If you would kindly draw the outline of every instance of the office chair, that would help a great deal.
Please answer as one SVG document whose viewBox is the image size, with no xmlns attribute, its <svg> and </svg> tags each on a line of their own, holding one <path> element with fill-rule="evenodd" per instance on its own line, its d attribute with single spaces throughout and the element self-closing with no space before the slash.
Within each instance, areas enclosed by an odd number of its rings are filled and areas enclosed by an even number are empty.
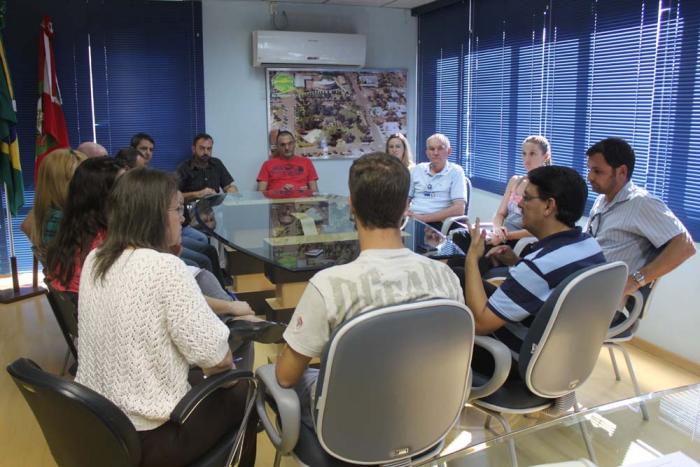
<svg viewBox="0 0 700 467">
<path fill-rule="evenodd" d="M 261 385 L 256 404 L 263 425 L 277 451 L 274 465 L 278 467 L 282 456 L 291 455 L 301 464 L 315 467 L 358 465 L 410 465 L 436 456 L 441 450 L 444 439 L 458 418 L 470 391 L 470 363 L 474 338 L 474 324 L 471 312 L 462 304 L 448 300 L 439 299 L 386 307 L 360 314 L 344 323 L 335 330 L 322 355 L 320 372 L 316 389 L 316 406 L 314 411 L 315 431 L 300 422 L 300 410 L 297 392 L 280 387 L 276 380 L 274 365 L 262 366 L 256 373 Z M 275 410 L 277 430 L 266 411 L 266 402 Z M 507 348 L 493 339 L 483 338 L 505 348 L 506 359 L 510 359 Z M 478 390 L 488 392 L 485 384 Z"/>
<path fill-rule="evenodd" d="M 527 414 L 558 406 L 562 409 L 571 404 L 578 410 L 574 391 L 590 376 L 607 335 L 610 322 L 620 302 L 627 277 L 627 267 L 622 261 L 588 267 L 572 274 L 555 288 L 534 318 L 524 337 L 520 352 L 516 357 L 517 372 L 508 367 L 504 369 L 507 378 L 502 387 L 486 397 L 473 400 L 471 404 L 487 413 L 487 429 L 491 418 L 497 418 L 507 434 L 512 430 L 501 413 Z M 511 455 L 516 466 L 515 446 L 511 443 Z M 593 456 L 585 431 L 584 436 L 590 456 Z"/>
<path fill-rule="evenodd" d="M 47 295 L 48 302 L 53 312 L 60 329 L 68 346 L 68 350 L 64 360 L 62 375 L 65 373 L 71 353 L 77 363 L 78 356 L 75 343 L 78 336 L 78 313 L 76 304 L 68 293 L 58 291 L 49 285 L 48 281 L 45 281 L 48 290 Z"/>
<path fill-rule="evenodd" d="M 469 222 L 469 211 L 471 202 L 472 186 L 471 182 L 468 176 L 465 175 L 466 194 L 464 215 L 449 217 L 442 222 L 441 233 L 446 237 L 450 231 L 455 228 L 465 228 Z"/>
<path fill-rule="evenodd" d="M 630 341 L 635 335 L 641 320 L 647 311 L 651 302 L 658 279 L 643 287 L 627 298 L 625 310 L 617 313 L 609 330 L 607 338 L 603 344 L 608 350 L 616 380 L 621 381 L 620 373 L 614 353 L 614 349 L 618 350 L 623 354 L 626 364 L 636 395 L 640 396 L 641 392 L 630 356 L 626 348 L 621 343 Z M 643 419 L 648 421 L 648 414 L 646 406 L 644 402 L 640 402 L 640 407 Z"/>
<path fill-rule="evenodd" d="M 32 410 L 41 428 L 56 463 L 61 467 L 90 467 L 99 466 L 108 467 L 139 466 L 141 459 L 141 449 L 139 437 L 131 421 L 116 405 L 92 390 L 78 383 L 66 380 L 45 372 L 30 359 L 20 358 L 8 366 L 7 370 Z M 170 420 L 182 425 L 195 409 L 199 403 L 221 386 L 237 380 L 250 382 L 246 412 L 240 429 L 225 437 L 191 467 L 202 467 L 229 466 L 231 460 L 239 455 L 247 420 L 253 406 L 257 387 L 251 371 L 230 370 L 210 377 L 192 388 L 177 405 L 171 414 Z"/>
</svg>

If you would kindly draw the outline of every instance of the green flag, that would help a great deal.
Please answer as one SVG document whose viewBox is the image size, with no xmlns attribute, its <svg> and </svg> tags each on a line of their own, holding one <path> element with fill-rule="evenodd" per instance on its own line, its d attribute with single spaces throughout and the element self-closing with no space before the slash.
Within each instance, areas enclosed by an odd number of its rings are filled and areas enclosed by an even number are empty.
<svg viewBox="0 0 700 467">
<path fill-rule="evenodd" d="M 2 38 L 0 36 L 0 59 L 2 66 L 2 73 L 0 73 L 0 179 L 5 183 L 8 202 L 12 215 L 16 215 L 18 210 L 24 203 L 24 190 L 16 128 L 16 106 Z"/>
</svg>

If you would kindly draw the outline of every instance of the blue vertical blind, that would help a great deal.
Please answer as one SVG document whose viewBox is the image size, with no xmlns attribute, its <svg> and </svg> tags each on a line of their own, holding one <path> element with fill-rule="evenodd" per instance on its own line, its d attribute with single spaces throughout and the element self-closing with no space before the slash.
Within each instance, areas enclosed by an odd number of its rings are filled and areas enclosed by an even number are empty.
<svg viewBox="0 0 700 467">
<path fill-rule="evenodd" d="M 147 132 L 157 140 L 153 166 L 165 170 L 173 170 L 180 161 L 190 156 L 191 137 L 204 130 L 204 110 L 201 2 L 159 2 L 138 0 L 7 0 L 6 27 L 3 34 L 16 96 L 18 112 L 18 133 L 25 188 L 25 206 L 12 223 L 19 270 L 30 270 L 32 261 L 30 244 L 18 227 L 33 204 L 34 192 L 34 160 L 37 90 L 37 72 L 39 24 L 43 15 L 52 16 L 55 29 L 54 47 L 56 66 L 70 142 L 73 147 L 93 139 L 93 121 L 98 142 L 104 145 L 110 154 L 128 145 L 131 135 L 138 132 Z M 1 210 L 4 243 L 0 242 L 0 274 L 9 273 L 8 222 Z"/>
<path fill-rule="evenodd" d="M 419 135 L 441 130 L 437 122 L 457 121 L 461 154 L 457 156 L 477 187 L 502 194 L 509 178 L 524 171 L 520 158 L 520 143 L 529 134 L 543 134 L 551 140 L 555 163 L 572 167 L 585 174 L 587 148 L 600 139 L 614 135 L 627 139 L 636 151 L 637 159 L 633 180 L 664 200 L 698 238 L 700 234 L 700 70 L 697 51 L 700 45 L 700 3 L 687 0 L 475 0 L 455 4 L 419 17 L 419 72 L 424 79 L 432 76 L 423 73 L 425 69 L 437 69 L 445 63 L 445 50 L 463 49 L 462 55 L 449 59 L 461 62 L 462 74 L 440 74 L 446 82 L 421 82 L 419 101 Z M 437 20 L 444 17 L 461 18 L 467 17 L 438 48 L 425 46 L 425 34 L 438 33 L 443 26 Z M 461 93 L 423 93 L 427 89 L 451 89 L 457 85 Z M 429 103 L 440 96 L 440 106 Z"/>
</svg>

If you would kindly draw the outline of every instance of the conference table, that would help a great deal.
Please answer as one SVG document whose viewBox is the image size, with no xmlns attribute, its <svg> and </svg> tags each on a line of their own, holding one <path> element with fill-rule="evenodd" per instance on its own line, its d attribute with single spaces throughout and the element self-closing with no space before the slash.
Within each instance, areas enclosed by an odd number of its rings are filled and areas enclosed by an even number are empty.
<svg viewBox="0 0 700 467">
<path fill-rule="evenodd" d="M 193 214 L 198 222 L 212 220 L 205 230 L 229 248 L 243 254 L 236 256 L 236 261 L 261 264 L 264 277 L 272 286 L 274 297 L 268 298 L 267 303 L 272 310 L 289 310 L 295 307 L 308 281 L 317 271 L 330 266 L 347 263 L 355 259 L 359 253 L 359 242 L 347 196 L 312 193 L 306 190 L 286 192 L 250 192 L 218 194 L 200 200 L 193 206 Z M 437 230 L 411 218 L 406 218 L 402 228 L 402 237 L 405 246 L 415 252 L 439 260 L 444 260 L 465 255 L 460 249 Z M 254 268 L 237 265 L 242 274 L 234 274 L 234 288 L 249 290 L 259 287 L 253 283 L 261 284 Z"/>
<path fill-rule="evenodd" d="M 482 427 L 460 427 L 459 422 L 448 436 L 445 449 L 440 457 L 422 465 L 428 466 L 441 465 L 448 467 L 507 466 L 593 467 L 598 466 L 671 467 L 700 467 L 700 385 L 696 384 L 647 394 L 585 410 L 478 443 L 471 442 L 471 434 Z M 639 403 L 645 403 L 650 420 L 643 420 Z M 511 443 L 516 447 L 514 459 Z"/>
</svg>

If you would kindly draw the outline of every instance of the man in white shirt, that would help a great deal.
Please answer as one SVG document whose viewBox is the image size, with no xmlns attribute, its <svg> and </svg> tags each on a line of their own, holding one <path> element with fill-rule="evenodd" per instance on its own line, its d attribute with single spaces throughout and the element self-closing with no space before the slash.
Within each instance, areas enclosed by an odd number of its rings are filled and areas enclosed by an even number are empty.
<svg viewBox="0 0 700 467">
<path fill-rule="evenodd" d="M 428 223 L 440 223 L 449 217 L 459 216 L 464 214 L 466 203 L 466 187 L 464 170 L 456 164 L 448 162 L 449 156 L 452 152 L 449 139 L 445 135 L 437 133 L 429 137 L 426 142 L 426 154 L 430 162 L 419 163 L 411 173 L 411 184 L 409 193 L 410 207 L 408 214 L 418 220 Z"/>
<path fill-rule="evenodd" d="M 347 264 L 336 266 L 320 271 L 312 277 L 299 302 L 284 334 L 287 343 L 281 352 L 276 365 L 276 377 L 282 387 L 294 387 L 300 397 L 302 422 L 313 429 L 311 414 L 318 370 L 306 368 L 311 358 L 320 356 L 334 329 L 356 315 L 385 306 L 434 298 L 446 298 L 464 303 L 461 286 L 458 279 L 447 265 L 412 252 L 404 246 L 400 229 L 401 220 L 406 209 L 410 178 L 408 170 L 397 158 L 381 153 L 372 153 L 357 159 L 351 166 L 349 178 L 349 201 L 356 223 L 361 253 L 357 259 Z M 400 339 L 399 335 L 386 337 Z"/>
<path fill-rule="evenodd" d="M 607 261 L 624 261 L 628 266 L 630 274 L 625 289 L 625 294 L 632 294 L 641 287 L 672 271 L 695 253 L 695 245 L 686 228 L 663 202 L 635 184 L 631 179 L 635 163 L 635 155 L 631 145 L 619 138 L 607 138 L 591 146 L 587 151 L 589 172 L 588 179 L 594 191 L 600 193 L 591 210 L 586 229 L 600 244 Z"/>
</svg>

